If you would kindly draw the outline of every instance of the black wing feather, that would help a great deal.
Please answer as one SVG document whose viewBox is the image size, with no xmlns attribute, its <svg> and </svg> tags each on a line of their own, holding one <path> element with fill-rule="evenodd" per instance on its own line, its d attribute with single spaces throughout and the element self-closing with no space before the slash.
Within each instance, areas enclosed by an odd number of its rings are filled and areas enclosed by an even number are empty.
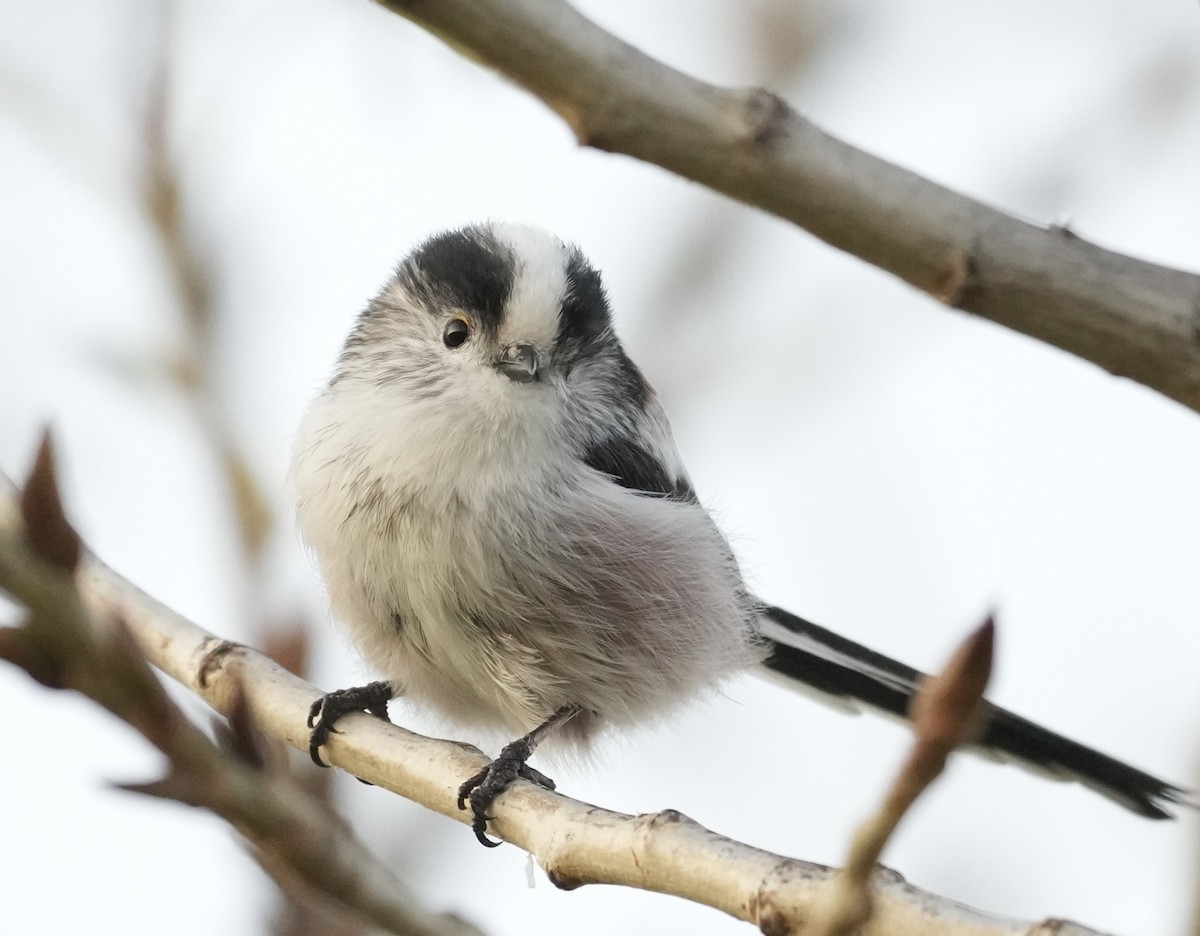
<svg viewBox="0 0 1200 936">
<path fill-rule="evenodd" d="M 661 460 L 640 443 L 627 437 L 613 435 L 591 444 L 583 454 L 583 461 L 590 467 L 611 477 L 620 486 L 642 494 L 662 496 L 681 501 L 695 503 L 696 495 L 686 478 L 673 477 Z"/>
</svg>

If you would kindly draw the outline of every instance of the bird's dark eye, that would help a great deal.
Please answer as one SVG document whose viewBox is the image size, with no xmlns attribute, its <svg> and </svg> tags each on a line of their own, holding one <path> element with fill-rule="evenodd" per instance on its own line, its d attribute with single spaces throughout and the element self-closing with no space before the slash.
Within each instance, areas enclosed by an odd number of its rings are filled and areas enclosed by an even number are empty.
<svg viewBox="0 0 1200 936">
<path fill-rule="evenodd" d="M 464 344 L 470 336 L 470 326 L 466 321 L 460 318 L 454 318 L 447 323 L 443 336 L 444 344 L 449 348 L 456 348 Z"/>
</svg>

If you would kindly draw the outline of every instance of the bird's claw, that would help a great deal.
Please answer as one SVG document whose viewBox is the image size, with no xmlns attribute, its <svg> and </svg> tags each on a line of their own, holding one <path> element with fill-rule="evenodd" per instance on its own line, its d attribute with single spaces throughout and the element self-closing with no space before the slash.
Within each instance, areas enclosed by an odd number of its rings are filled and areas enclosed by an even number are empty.
<svg viewBox="0 0 1200 936">
<path fill-rule="evenodd" d="M 394 694 L 392 685 L 382 680 L 363 686 L 334 691 L 317 700 L 311 705 L 307 719 L 307 725 L 311 730 L 309 745 L 310 757 L 317 766 L 328 767 L 319 754 L 319 748 L 327 743 L 332 733 L 337 733 L 335 725 L 340 718 L 353 712 L 365 712 L 389 722 L 387 704 Z"/>
<path fill-rule="evenodd" d="M 551 779 L 526 763 L 532 752 L 532 747 L 527 738 L 522 738 L 507 745 L 496 759 L 461 785 L 458 791 L 457 805 L 460 810 L 466 810 L 469 802 L 473 818 L 472 827 L 478 841 L 487 848 L 496 847 L 503 843 L 487 837 L 487 822 L 494 818 L 487 811 L 497 796 L 519 777 L 547 790 L 555 790 L 555 784 Z"/>
</svg>

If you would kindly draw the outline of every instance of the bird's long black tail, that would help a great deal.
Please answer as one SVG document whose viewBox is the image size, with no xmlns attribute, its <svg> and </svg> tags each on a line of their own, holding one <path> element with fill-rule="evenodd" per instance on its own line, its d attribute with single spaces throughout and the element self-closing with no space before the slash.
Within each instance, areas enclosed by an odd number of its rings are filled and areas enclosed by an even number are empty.
<svg viewBox="0 0 1200 936">
<path fill-rule="evenodd" d="M 774 645 L 764 666 L 838 703 L 860 703 L 900 717 L 905 717 L 922 673 L 777 607 L 764 606 L 760 619 L 760 630 Z M 1047 730 L 1008 711 L 992 706 L 977 745 L 986 754 L 1011 759 L 1057 779 L 1078 781 L 1139 815 L 1154 819 L 1173 818 L 1167 807 L 1190 802 L 1187 792 L 1099 752 Z"/>
</svg>

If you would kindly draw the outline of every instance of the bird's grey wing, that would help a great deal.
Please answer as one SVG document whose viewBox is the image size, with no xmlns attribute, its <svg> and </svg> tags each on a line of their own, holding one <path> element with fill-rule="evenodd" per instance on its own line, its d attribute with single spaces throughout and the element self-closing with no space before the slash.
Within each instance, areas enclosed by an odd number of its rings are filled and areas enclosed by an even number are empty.
<svg viewBox="0 0 1200 936">
<path fill-rule="evenodd" d="M 582 461 L 591 468 L 609 476 L 620 486 L 639 493 L 662 496 L 683 502 L 699 504 L 676 449 L 667 418 L 653 390 L 634 369 L 633 376 L 642 381 L 640 406 L 631 412 L 606 424 L 600 434 L 589 440 L 581 454 Z"/>
<path fill-rule="evenodd" d="M 613 434 L 593 441 L 584 451 L 582 459 L 588 466 L 611 477 L 619 486 L 641 493 L 659 495 L 687 502 L 696 502 L 696 496 L 686 476 L 673 475 L 658 456 L 638 441 L 628 436 Z"/>
</svg>

